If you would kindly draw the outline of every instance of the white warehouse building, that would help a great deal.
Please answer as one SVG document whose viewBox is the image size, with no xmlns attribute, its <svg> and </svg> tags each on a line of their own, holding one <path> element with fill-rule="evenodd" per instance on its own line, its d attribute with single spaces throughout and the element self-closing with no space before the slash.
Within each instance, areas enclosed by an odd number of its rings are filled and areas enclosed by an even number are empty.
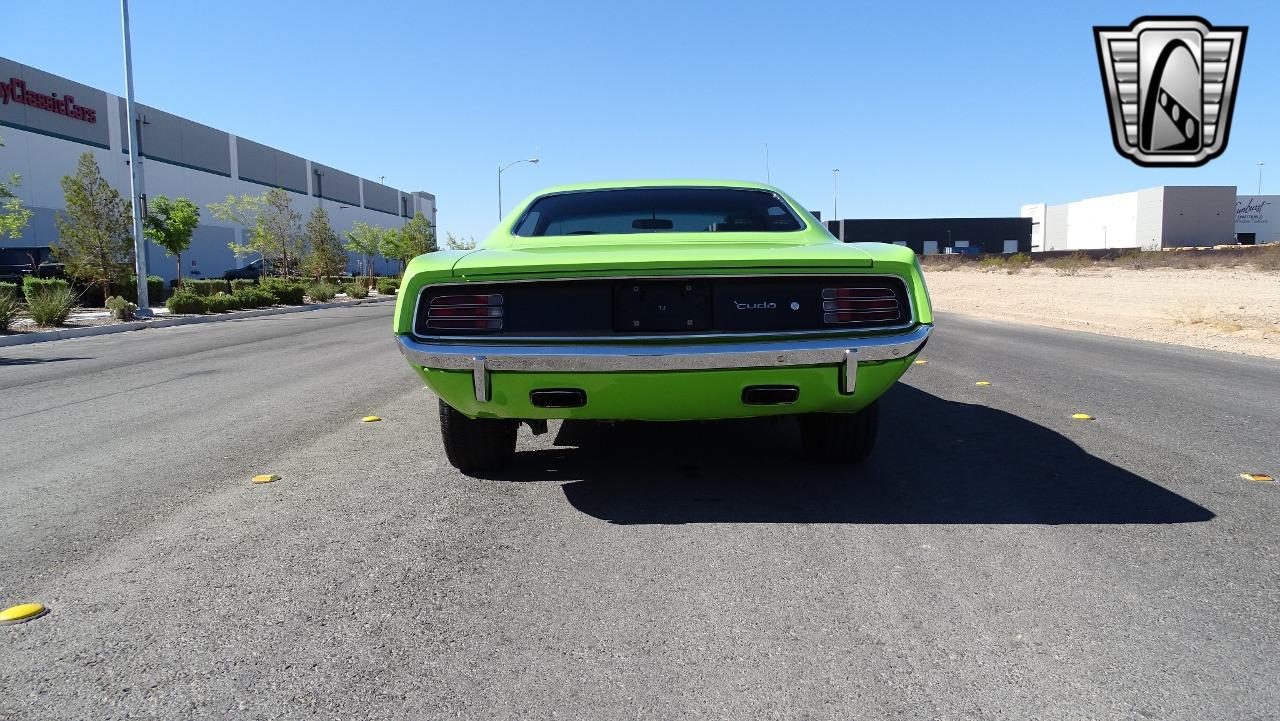
<svg viewBox="0 0 1280 721">
<path fill-rule="evenodd" d="M 1032 219 L 1032 251 L 1049 251 L 1135 248 L 1145 250 L 1158 250 L 1167 248 L 1209 246 L 1236 242 L 1236 186 L 1160 186 L 1131 192 L 1085 199 L 1057 205 L 1041 203 L 1021 206 L 1021 216 Z"/>
<path fill-rule="evenodd" d="M 186 196 L 201 208 L 201 218 L 189 251 L 183 254 L 184 275 L 215 277 L 255 259 L 234 257 L 227 243 L 245 240 L 243 229 L 214 220 L 207 206 L 231 195 L 257 195 L 274 186 L 290 192 L 294 209 L 305 217 L 315 205 L 323 205 L 340 237 L 357 222 L 397 228 L 419 211 L 436 226 L 436 197 L 430 193 L 403 191 L 138 103 L 146 196 Z M 0 238 L 0 265 L 28 264 L 28 256 L 42 262 L 57 239 L 55 216 L 65 205 L 61 177 L 74 173 L 79 156 L 86 151 L 94 155 L 105 179 L 127 198 L 130 192 L 125 102 L 118 96 L 0 57 L 0 178 L 17 172 L 22 178 L 15 192 L 34 217 L 19 239 Z M 148 241 L 147 271 L 170 279 L 176 277 L 176 262 Z M 392 264 L 383 259 L 374 264 L 377 272 L 392 272 Z M 363 259 L 352 257 L 350 269 L 359 273 Z"/>
</svg>

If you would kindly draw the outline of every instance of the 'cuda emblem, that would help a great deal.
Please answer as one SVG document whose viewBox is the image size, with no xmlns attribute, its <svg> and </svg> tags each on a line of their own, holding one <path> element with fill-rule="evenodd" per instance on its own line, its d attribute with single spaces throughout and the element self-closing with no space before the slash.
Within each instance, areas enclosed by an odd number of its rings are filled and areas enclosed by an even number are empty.
<svg viewBox="0 0 1280 721">
<path fill-rule="evenodd" d="M 738 310 L 770 310 L 778 308 L 776 303 L 767 301 L 754 303 L 734 301 L 733 302 L 735 306 Z"/>
</svg>

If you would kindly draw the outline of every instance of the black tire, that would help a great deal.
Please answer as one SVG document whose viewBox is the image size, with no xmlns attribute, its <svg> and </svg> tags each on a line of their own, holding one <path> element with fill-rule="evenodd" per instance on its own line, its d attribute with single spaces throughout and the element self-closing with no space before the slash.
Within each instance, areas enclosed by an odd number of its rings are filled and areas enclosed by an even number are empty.
<svg viewBox="0 0 1280 721">
<path fill-rule="evenodd" d="M 439 402 L 441 431 L 446 457 L 453 466 L 464 472 L 496 469 L 508 463 L 514 454 L 519 421 L 502 419 L 471 419 L 442 401 Z"/>
<path fill-rule="evenodd" d="M 813 461 L 851 465 L 864 461 L 870 454 L 875 444 L 878 432 L 878 401 L 873 403 L 857 413 L 816 413 L 803 415 L 798 418 L 805 452 Z"/>
</svg>

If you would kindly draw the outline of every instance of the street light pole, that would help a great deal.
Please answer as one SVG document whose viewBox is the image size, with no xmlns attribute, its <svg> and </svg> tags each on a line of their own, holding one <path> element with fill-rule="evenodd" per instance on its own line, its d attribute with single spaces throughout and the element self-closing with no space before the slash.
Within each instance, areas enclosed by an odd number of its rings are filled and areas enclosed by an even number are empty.
<svg viewBox="0 0 1280 721">
<path fill-rule="evenodd" d="M 1258 187 L 1257 194 L 1260 195 L 1262 194 L 1262 173 L 1264 164 L 1261 160 L 1257 164 L 1259 169 L 1258 180 Z"/>
<path fill-rule="evenodd" d="M 143 225 L 143 211 L 141 199 L 145 189 L 139 150 L 139 129 L 136 120 L 137 113 L 135 105 L 132 67 L 128 0 L 121 0 L 122 25 L 126 88 L 126 110 L 129 156 L 135 261 L 138 307 L 134 314 L 140 317 L 148 317 L 152 315 L 148 293 L 145 236 Z"/>
<path fill-rule="evenodd" d="M 502 173 L 507 169 L 517 164 L 527 162 L 533 164 L 538 164 L 541 159 L 535 158 L 516 160 L 503 166 L 499 166 L 497 171 L 498 193 L 498 216 L 500 222 L 503 216 L 502 185 Z"/>
<path fill-rule="evenodd" d="M 833 209 L 832 220 L 839 221 L 838 208 L 838 185 L 837 178 L 840 171 L 837 167 L 832 170 L 833 176 Z"/>
</svg>

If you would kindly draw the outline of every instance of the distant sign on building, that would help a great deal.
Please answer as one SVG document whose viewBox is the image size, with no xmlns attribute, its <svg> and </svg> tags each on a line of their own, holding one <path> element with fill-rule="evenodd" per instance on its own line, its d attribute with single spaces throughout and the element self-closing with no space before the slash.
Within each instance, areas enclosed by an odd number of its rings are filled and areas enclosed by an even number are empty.
<svg viewBox="0 0 1280 721">
<path fill-rule="evenodd" d="M 1280 195 L 1252 195 L 1248 196 L 1237 196 L 1235 219 L 1235 227 L 1236 239 L 1240 242 L 1248 244 L 1276 243 L 1280 241 Z"/>
</svg>

